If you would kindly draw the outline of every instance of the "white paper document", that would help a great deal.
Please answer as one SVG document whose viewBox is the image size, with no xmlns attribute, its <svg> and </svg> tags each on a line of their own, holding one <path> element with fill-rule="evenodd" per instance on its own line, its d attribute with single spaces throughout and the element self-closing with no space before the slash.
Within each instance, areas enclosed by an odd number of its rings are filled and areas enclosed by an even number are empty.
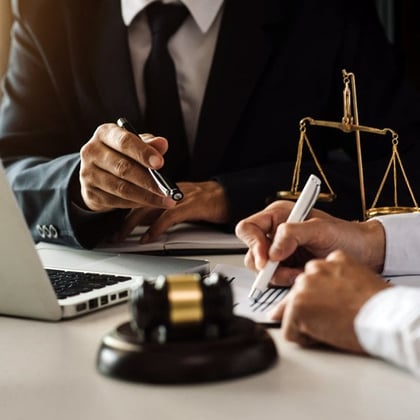
<svg viewBox="0 0 420 420">
<path fill-rule="evenodd" d="M 276 306 L 289 292 L 290 288 L 267 288 L 264 292 L 262 296 L 255 301 L 248 297 L 251 287 L 256 277 L 256 273 L 244 267 L 240 267 L 224 264 L 219 264 L 211 271 L 224 275 L 231 284 L 233 293 L 234 311 L 235 315 L 246 317 L 265 325 L 273 327 L 279 327 L 281 322 L 273 321 L 270 317 L 270 313 Z M 397 286 L 401 286 L 420 287 L 420 275 L 413 275 L 409 276 L 398 276 L 386 277 L 385 280 Z"/>
<path fill-rule="evenodd" d="M 233 293 L 234 310 L 234 314 L 240 316 L 252 319 L 256 322 L 273 327 L 277 327 L 281 324 L 277 321 L 273 321 L 270 317 L 270 313 L 283 298 L 287 295 L 289 288 L 268 288 L 258 300 L 253 300 L 248 297 L 250 289 L 255 279 L 256 274 L 247 268 L 234 266 L 223 264 L 218 264 L 212 271 L 220 274 L 226 277 L 231 284 Z"/>
</svg>

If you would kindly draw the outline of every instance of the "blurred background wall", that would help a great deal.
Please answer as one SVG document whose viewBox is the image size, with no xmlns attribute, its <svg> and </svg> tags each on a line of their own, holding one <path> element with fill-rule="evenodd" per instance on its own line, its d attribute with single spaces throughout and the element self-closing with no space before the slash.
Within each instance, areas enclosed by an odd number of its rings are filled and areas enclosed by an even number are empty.
<svg viewBox="0 0 420 420">
<path fill-rule="evenodd" d="M 10 31 L 11 19 L 10 0 L 0 0 L 0 79 L 1 79 L 7 66 L 8 59 L 9 43 L 9 35 Z M 0 89 L 0 100 L 2 94 Z"/>
</svg>

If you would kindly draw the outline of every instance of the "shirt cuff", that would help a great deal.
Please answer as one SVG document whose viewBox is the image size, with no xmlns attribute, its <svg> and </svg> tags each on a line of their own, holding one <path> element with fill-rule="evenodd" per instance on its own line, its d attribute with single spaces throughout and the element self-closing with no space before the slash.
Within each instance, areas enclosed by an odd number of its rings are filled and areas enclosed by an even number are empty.
<svg viewBox="0 0 420 420">
<path fill-rule="evenodd" d="M 412 371 L 420 378 L 420 289 L 401 286 L 395 286 L 384 290 L 376 294 L 365 303 L 355 318 L 354 325 L 355 331 L 360 344 L 367 353 L 381 358 Z"/>
<path fill-rule="evenodd" d="M 420 262 L 417 250 L 420 243 L 420 213 L 402 213 L 391 215 L 381 216 L 370 219 L 373 220 L 378 220 L 383 226 L 385 233 L 386 242 L 385 249 L 385 257 L 383 275 L 395 275 L 420 274 Z"/>
</svg>

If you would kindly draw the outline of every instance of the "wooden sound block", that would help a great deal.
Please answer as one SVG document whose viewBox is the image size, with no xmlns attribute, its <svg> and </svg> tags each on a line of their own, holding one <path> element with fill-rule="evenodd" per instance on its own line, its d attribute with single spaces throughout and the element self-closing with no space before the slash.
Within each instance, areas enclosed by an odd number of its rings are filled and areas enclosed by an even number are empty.
<svg viewBox="0 0 420 420">
<path fill-rule="evenodd" d="M 271 337 L 263 327 L 248 319 L 235 316 L 230 328 L 224 337 L 205 340 L 186 340 L 161 343 L 141 343 L 133 331 L 129 322 L 122 324 L 103 338 L 97 357 L 97 368 L 102 374 L 119 379 L 138 382 L 176 384 L 215 381 L 240 377 L 262 371 L 274 365 L 278 358 L 278 354 L 274 343 Z"/>
</svg>

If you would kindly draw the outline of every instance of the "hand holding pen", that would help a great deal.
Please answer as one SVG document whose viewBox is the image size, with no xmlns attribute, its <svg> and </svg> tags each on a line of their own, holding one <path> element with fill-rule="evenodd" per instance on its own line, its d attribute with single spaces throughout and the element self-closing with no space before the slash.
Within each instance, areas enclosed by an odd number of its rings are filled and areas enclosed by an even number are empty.
<svg viewBox="0 0 420 420">
<path fill-rule="evenodd" d="M 175 207 L 176 201 L 160 191 L 147 168 L 160 169 L 164 162 L 164 155 L 168 147 L 167 139 L 160 137 L 153 137 L 144 142 L 139 140 L 138 134 L 134 135 L 112 123 L 99 125 L 90 139 L 80 148 L 80 165 L 79 178 L 75 177 L 70 194 L 72 202 L 91 211 L 102 212 L 118 209 L 164 209 Z M 80 180 L 80 186 L 76 181 Z"/>
<path fill-rule="evenodd" d="M 321 181 L 316 176 L 311 175 L 308 180 L 293 208 L 287 220 L 288 223 L 301 222 L 305 219 L 315 203 L 320 191 Z M 252 286 L 249 294 L 249 298 L 256 300 L 261 296 L 266 289 L 279 263 L 276 261 L 268 261 L 264 267 L 257 276 Z"/>
<path fill-rule="evenodd" d="M 156 183 L 159 188 L 166 196 L 171 198 L 176 201 L 181 201 L 184 195 L 177 185 L 171 181 L 170 181 L 168 177 L 162 174 L 162 172 L 152 168 L 148 168 L 150 174 Z M 141 140 L 141 137 L 131 124 L 124 118 L 119 118 L 117 122 L 118 126 L 123 128 L 138 136 Z"/>
</svg>

